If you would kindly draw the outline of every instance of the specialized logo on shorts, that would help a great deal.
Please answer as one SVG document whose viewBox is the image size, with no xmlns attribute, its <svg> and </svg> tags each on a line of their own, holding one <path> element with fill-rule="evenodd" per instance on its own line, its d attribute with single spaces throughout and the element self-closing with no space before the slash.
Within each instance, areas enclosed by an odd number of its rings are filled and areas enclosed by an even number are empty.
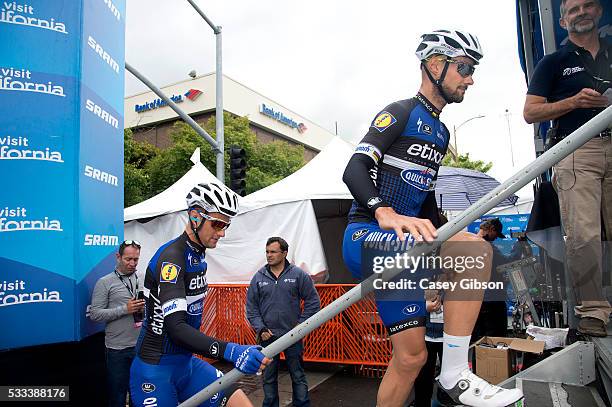
<svg viewBox="0 0 612 407">
<path fill-rule="evenodd" d="M 178 265 L 171 263 L 167 262 L 163 262 L 160 274 L 160 282 L 164 282 L 176 284 L 178 275 L 181 269 Z"/>
<path fill-rule="evenodd" d="M 382 132 L 386 129 L 398 121 L 392 114 L 388 113 L 390 112 L 383 111 L 373 120 L 372 126 L 380 132 Z"/>
<path fill-rule="evenodd" d="M 150 383 L 143 383 L 141 387 L 142 391 L 146 393 L 150 393 L 154 391 L 155 391 L 156 388 L 154 384 Z"/>
<path fill-rule="evenodd" d="M 409 316 L 418 313 L 420 310 L 420 306 L 415 304 L 414 305 L 410 305 L 403 308 L 405 309 L 402 309 L 402 313 Z"/>
<path fill-rule="evenodd" d="M 352 234 L 352 241 L 357 241 L 368 233 L 368 229 L 360 229 Z"/>
<path fill-rule="evenodd" d="M 215 357 L 219 355 L 219 344 L 218 342 L 214 342 L 210 345 L 209 349 L 209 353 L 213 356 L 215 356 Z"/>
<path fill-rule="evenodd" d="M 401 172 L 401 177 L 403 181 L 412 186 L 420 190 L 424 191 L 428 191 L 432 189 L 432 185 L 435 172 L 433 169 L 425 168 L 421 170 L 411 169 L 406 169 Z"/>
</svg>

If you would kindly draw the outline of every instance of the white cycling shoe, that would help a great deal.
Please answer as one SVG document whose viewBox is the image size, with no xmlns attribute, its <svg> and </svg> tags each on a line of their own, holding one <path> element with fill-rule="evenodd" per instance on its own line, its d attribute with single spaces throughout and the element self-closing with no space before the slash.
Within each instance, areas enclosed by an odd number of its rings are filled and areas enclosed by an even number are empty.
<svg viewBox="0 0 612 407">
<path fill-rule="evenodd" d="M 482 407 L 505 407 L 509 406 L 518 407 L 523 407 L 523 393 L 521 389 L 506 389 L 492 384 L 472 373 L 469 369 L 465 369 L 460 375 L 460 379 L 452 389 L 446 389 L 438 382 L 438 400 L 444 407 L 457 406 Z"/>
</svg>

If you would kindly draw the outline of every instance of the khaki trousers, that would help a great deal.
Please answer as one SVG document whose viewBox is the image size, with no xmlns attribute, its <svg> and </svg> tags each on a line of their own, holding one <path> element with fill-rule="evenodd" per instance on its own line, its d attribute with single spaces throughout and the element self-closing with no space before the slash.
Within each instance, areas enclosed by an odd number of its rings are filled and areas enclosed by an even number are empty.
<svg viewBox="0 0 612 407">
<path fill-rule="evenodd" d="M 609 245 L 612 238 L 612 139 L 608 138 L 594 138 L 557 164 L 554 168 L 553 184 L 558 194 L 563 227 L 567 237 L 566 244 L 566 261 L 578 304 L 575 309 L 576 315 L 580 317 L 594 317 L 607 323 L 612 309 L 602 292 L 602 265 L 605 260 L 610 265 L 610 258 L 603 259 L 601 237 L 602 221 Z"/>
</svg>

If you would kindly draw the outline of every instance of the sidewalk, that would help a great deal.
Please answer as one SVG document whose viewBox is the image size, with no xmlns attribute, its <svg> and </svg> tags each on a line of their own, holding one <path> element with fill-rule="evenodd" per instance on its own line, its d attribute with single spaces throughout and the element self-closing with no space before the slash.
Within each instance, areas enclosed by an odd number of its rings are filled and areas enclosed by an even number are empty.
<svg viewBox="0 0 612 407">
<path fill-rule="evenodd" d="M 312 406 L 338 406 L 342 407 L 357 406 L 376 406 L 376 394 L 380 383 L 380 379 L 367 378 L 353 375 L 353 370 L 350 366 L 343 369 L 339 366 L 333 366 L 326 364 L 318 364 L 306 363 L 305 372 L 309 386 L 309 390 Z M 263 391 L 263 376 L 243 376 L 238 382 L 240 387 L 246 394 L 255 407 L 261 407 L 264 398 Z M 279 370 L 279 389 L 280 407 L 291 406 L 292 396 L 291 378 L 283 361 Z M 231 370 L 231 366 L 224 362 L 214 364 L 216 367 L 223 371 Z"/>
</svg>

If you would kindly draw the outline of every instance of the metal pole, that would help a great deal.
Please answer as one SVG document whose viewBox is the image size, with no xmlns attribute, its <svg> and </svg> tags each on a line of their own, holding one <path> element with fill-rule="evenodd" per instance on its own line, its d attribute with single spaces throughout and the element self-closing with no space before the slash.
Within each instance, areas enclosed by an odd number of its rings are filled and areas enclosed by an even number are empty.
<svg viewBox="0 0 612 407">
<path fill-rule="evenodd" d="M 223 91 L 222 84 L 223 80 L 222 69 L 222 44 L 221 27 L 214 24 L 195 3 L 193 0 L 187 0 L 196 11 L 206 22 L 211 28 L 216 36 L 216 137 L 217 141 L 216 160 L 216 177 L 225 184 L 224 149 L 224 131 L 223 108 Z"/>
<path fill-rule="evenodd" d="M 521 28 L 522 34 L 523 50 L 522 50 L 524 58 L 527 78 L 529 84 L 534 69 L 533 50 L 533 39 L 531 29 L 529 3 L 527 0 L 519 0 L 519 9 Z"/>
<path fill-rule="evenodd" d="M 545 56 L 556 51 L 555 31 L 554 13 L 551 0 L 539 0 L 538 2 L 543 45 Z"/>
<path fill-rule="evenodd" d="M 224 128 L 223 105 L 223 86 L 222 63 L 222 38 L 221 27 L 217 27 L 216 38 L 216 138 L 219 150 L 216 156 L 216 169 L 217 177 L 221 182 L 225 183 L 224 150 Z"/>
<path fill-rule="evenodd" d="M 193 0 L 187 0 L 193 7 L 200 16 L 204 19 L 214 32 L 215 34 L 220 33 L 220 27 L 216 26 L 212 22 L 203 12 L 195 3 Z"/>
<path fill-rule="evenodd" d="M 219 151 L 217 142 L 188 115 L 184 112 L 169 98 L 158 88 L 151 82 L 141 74 L 127 62 L 125 62 L 125 68 L 148 87 L 171 107 L 177 114 L 211 145 L 215 152 Z"/>
<path fill-rule="evenodd" d="M 509 139 L 511 155 L 511 160 L 513 168 L 514 168 L 515 164 L 513 154 L 513 146 L 511 134 L 510 117 L 511 114 L 508 109 L 505 109 L 505 115 L 507 123 Z"/>
<path fill-rule="evenodd" d="M 427 254 L 491 209 L 507 197 L 523 187 L 545 170 L 551 167 L 570 154 L 589 140 L 593 135 L 601 132 L 612 125 L 612 106 L 610 106 L 530 164 L 517 172 L 510 178 L 476 202 L 476 203 L 438 230 L 438 239 L 430 245 L 418 245 L 407 251 L 407 255 L 412 256 Z M 261 351 L 268 357 L 273 357 L 305 336 L 362 298 L 373 290 L 373 282 L 377 275 L 372 276 L 356 286 L 311 317 L 291 330 L 276 341 Z M 178 406 L 185 407 L 190 407 L 198 405 L 240 378 L 244 374 L 234 369 Z M 402 271 L 401 269 L 386 269 L 383 274 L 383 280 L 389 280 Z"/>
</svg>

